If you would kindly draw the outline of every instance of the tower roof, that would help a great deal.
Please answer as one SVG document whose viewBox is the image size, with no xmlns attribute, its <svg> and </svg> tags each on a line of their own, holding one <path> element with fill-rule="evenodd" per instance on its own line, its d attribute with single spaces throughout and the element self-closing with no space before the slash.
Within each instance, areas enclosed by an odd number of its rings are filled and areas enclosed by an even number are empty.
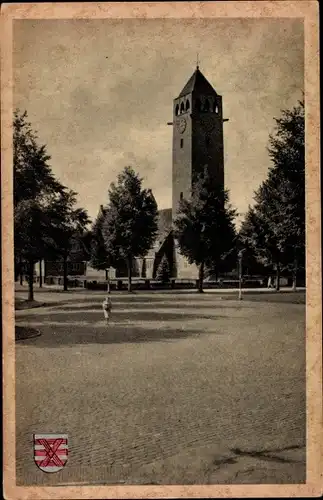
<svg viewBox="0 0 323 500">
<path fill-rule="evenodd" d="M 212 86 L 207 80 L 197 66 L 196 70 L 186 84 L 181 92 L 178 97 L 181 97 L 188 94 L 193 92 L 197 92 L 203 94 L 216 94 L 215 90 Z"/>
</svg>

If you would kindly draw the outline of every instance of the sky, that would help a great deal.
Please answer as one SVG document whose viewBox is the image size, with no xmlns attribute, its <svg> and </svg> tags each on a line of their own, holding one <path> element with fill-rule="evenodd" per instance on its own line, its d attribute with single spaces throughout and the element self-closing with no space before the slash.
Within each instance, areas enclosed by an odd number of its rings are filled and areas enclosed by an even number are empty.
<svg viewBox="0 0 323 500">
<path fill-rule="evenodd" d="M 173 102 L 195 70 L 198 52 L 200 69 L 223 99 L 223 115 L 230 120 L 224 124 L 225 172 L 225 186 L 229 190 L 231 204 L 243 215 L 253 201 L 253 194 L 267 175 L 270 164 L 267 149 L 269 134 L 274 131 L 274 117 L 279 117 L 282 109 L 288 109 L 296 105 L 304 89 L 304 55 L 303 24 L 301 19 L 265 19 L 212 19 L 28 20 L 14 20 L 13 70 L 14 74 L 14 107 L 27 112 L 33 128 L 37 133 L 40 143 L 46 144 L 53 172 L 66 185 L 78 193 L 78 204 L 87 209 L 91 219 L 96 217 L 100 204 L 108 203 L 108 188 L 125 166 L 130 165 L 142 176 L 144 186 L 152 189 L 160 209 L 171 207 L 172 193 L 172 127 L 166 124 L 172 120 Z"/>
</svg>

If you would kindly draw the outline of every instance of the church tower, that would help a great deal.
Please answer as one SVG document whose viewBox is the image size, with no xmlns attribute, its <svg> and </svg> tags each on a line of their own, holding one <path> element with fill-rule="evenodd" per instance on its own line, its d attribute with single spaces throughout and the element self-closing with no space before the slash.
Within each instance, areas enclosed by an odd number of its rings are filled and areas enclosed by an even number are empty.
<svg viewBox="0 0 323 500">
<path fill-rule="evenodd" d="M 197 66 L 195 71 L 173 103 L 173 154 L 172 177 L 172 217 L 175 218 L 180 198 L 189 198 L 194 180 L 207 164 L 210 173 L 218 182 L 224 185 L 224 160 L 223 129 L 222 98 L 206 79 Z"/>
</svg>

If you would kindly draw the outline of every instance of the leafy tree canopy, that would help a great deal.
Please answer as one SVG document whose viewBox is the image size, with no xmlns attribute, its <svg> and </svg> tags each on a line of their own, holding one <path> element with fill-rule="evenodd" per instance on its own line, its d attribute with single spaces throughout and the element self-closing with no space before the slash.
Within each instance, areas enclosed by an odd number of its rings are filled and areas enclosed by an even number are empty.
<svg viewBox="0 0 323 500">
<path fill-rule="evenodd" d="M 27 120 L 27 112 L 22 113 L 17 109 L 14 114 L 13 125 L 13 155 L 14 177 L 14 203 L 15 207 L 21 200 L 32 200 L 45 194 L 60 192 L 63 187 L 53 174 L 49 163 L 50 157 L 47 153 L 45 145 L 39 145 L 37 135 L 33 131 L 30 124 Z"/>
<path fill-rule="evenodd" d="M 107 252 L 116 258 L 122 258 L 126 259 L 145 255 L 151 247 L 156 237 L 158 228 L 158 215 L 157 204 L 153 195 L 150 189 L 142 189 L 142 179 L 134 171 L 131 167 L 126 167 L 118 177 L 117 183 L 112 183 L 109 192 L 109 204 L 106 210 L 103 225 L 103 235 Z"/>
<path fill-rule="evenodd" d="M 277 270 L 282 269 L 296 269 L 304 259 L 305 253 L 305 168 L 304 103 L 300 102 L 291 110 L 283 110 L 280 119 L 275 119 L 276 125 L 274 134 L 270 135 L 268 150 L 272 163 L 267 178 L 255 193 L 255 206 L 249 209 L 240 231 L 241 239 L 253 249 L 258 259 L 266 265 L 270 265 Z"/>
<path fill-rule="evenodd" d="M 234 224 L 235 210 L 228 204 L 229 198 L 228 191 L 225 190 L 208 175 L 207 169 L 200 175 L 193 188 L 190 200 L 183 199 L 180 203 L 178 216 L 175 220 L 175 237 L 179 244 L 181 252 L 188 260 L 192 264 L 200 265 L 203 262 L 211 266 L 218 265 L 233 249 L 236 234 Z"/>
</svg>

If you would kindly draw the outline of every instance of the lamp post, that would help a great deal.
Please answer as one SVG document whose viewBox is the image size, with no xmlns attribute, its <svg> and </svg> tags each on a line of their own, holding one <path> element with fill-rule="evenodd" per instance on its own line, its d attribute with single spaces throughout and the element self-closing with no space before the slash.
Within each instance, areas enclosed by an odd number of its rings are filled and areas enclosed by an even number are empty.
<svg viewBox="0 0 323 500">
<path fill-rule="evenodd" d="M 242 300 L 242 262 L 243 250 L 240 250 L 238 254 L 239 273 L 239 300 Z"/>
<path fill-rule="evenodd" d="M 110 278 L 109 271 L 110 273 L 110 268 L 108 268 L 106 269 L 106 273 L 107 289 L 107 293 L 110 294 Z"/>
<path fill-rule="evenodd" d="M 199 285 L 198 292 L 201 293 L 203 292 L 203 287 L 204 269 L 204 265 L 205 265 L 204 261 L 204 257 L 203 255 L 203 260 L 200 264 L 199 270 L 199 274 L 198 285 Z M 202 247 L 204 243 L 203 238 L 206 227 L 206 223 L 204 222 L 203 222 L 201 227 L 200 236 L 200 242 L 202 243 Z M 204 247 L 203 250 L 204 252 Z"/>
</svg>

